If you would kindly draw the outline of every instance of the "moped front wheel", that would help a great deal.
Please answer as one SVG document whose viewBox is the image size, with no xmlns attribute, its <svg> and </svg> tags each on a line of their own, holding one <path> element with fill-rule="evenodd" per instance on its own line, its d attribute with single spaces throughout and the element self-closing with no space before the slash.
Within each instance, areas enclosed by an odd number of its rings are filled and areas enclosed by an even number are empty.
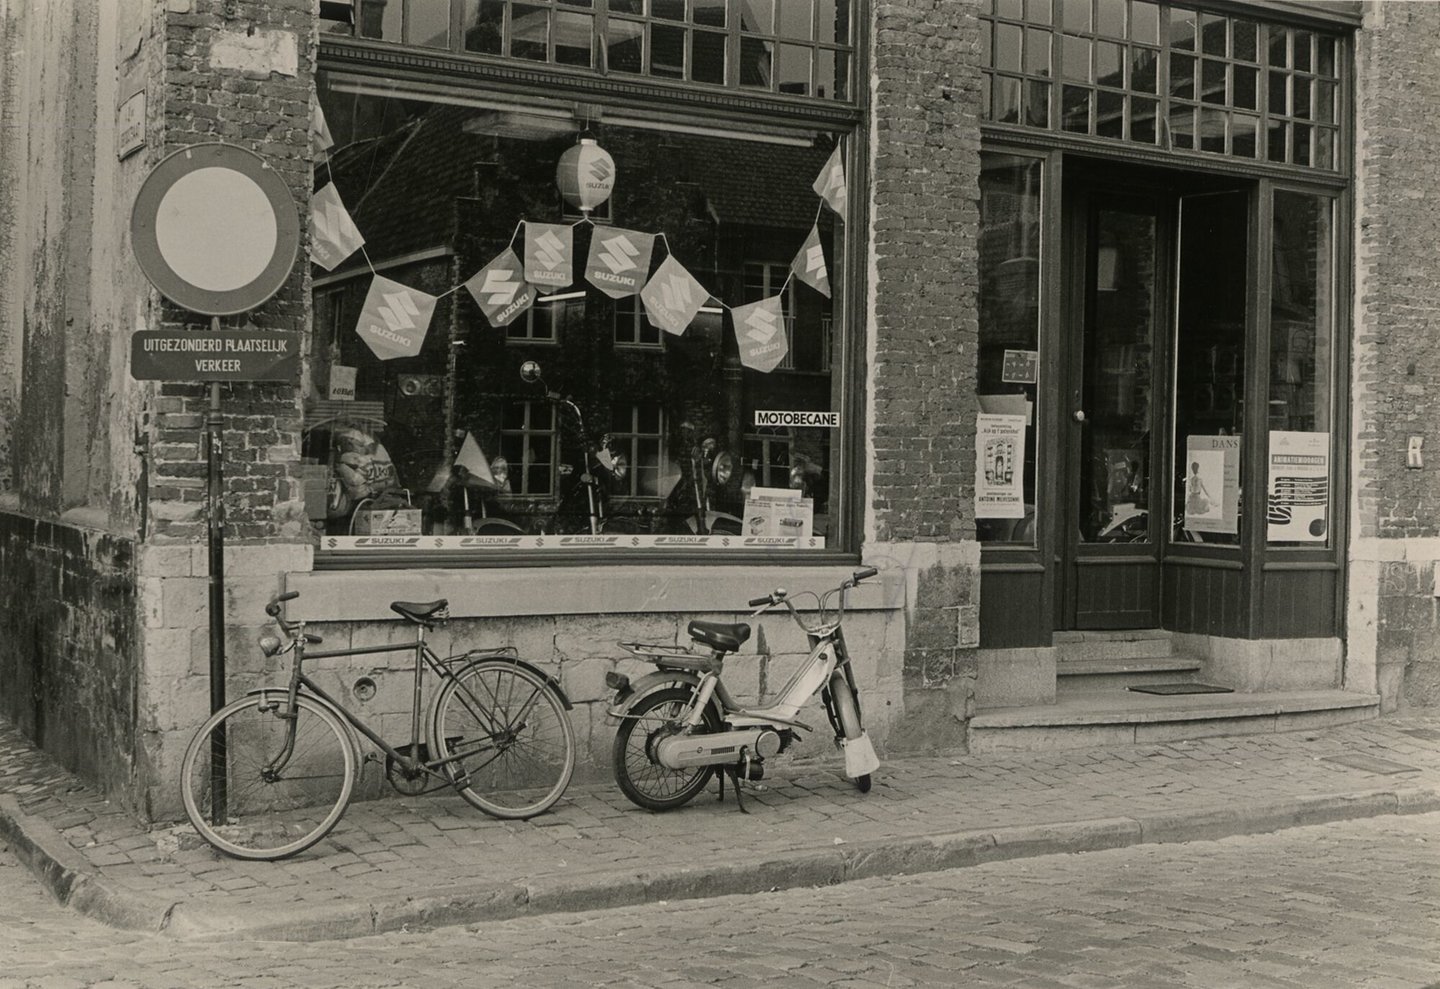
<svg viewBox="0 0 1440 989">
<path fill-rule="evenodd" d="M 627 712 L 614 740 L 612 758 L 616 782 L 627 798 L 640 807 L 657 812 L 678 808 L 703 791 L 714 771 L 712 765 L 676 770 L 660 764 L 655 755 L 655 747 L 664 739 L 682 730 L 680 723 L 694 696 L 689 688 L 674 687 L 660 690 L 643 698 Z M 708 730 L 717 731 L 722 727 L 712 709 L 707 708 L 702 721 Z"/>
<path fill-rule="evenodd" d="M 832 678 L 830 686 L 832 704 L 843 735 L 845 739 L 859 739 L 863 733 L 863 727 L 854 694 L 844 677 L 838 673 Z M 854 778 L 855 785 L 861 793 L 868 793 L 872 785 L 872 775 L 868 773 Z"/>
</svg>

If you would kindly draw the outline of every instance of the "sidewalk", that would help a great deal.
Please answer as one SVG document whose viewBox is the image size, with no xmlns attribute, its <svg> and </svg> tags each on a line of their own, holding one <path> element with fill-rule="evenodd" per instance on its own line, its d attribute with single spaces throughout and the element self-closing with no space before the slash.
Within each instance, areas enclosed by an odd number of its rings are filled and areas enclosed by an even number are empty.
<svg viewBox="0 0 1440 989">
<path fill-rule="evenodd" d="M 747 816 L 715 798 L 715 786 L 681 811 L 653 815 L 632 806 L 609 781 L 573 785 L 556 809 L 528 823 L 486 819 L 449 792 L 353 804 L 330 837 L 297 858 L 279 863 L 247 863 L 218 856 L 186 826 L 149 830 L 62 771 L 0 720 L 0 836 L 63 903 L 108 924 L 184 938 L 259 938 L 313 940 L 653 901 L 831 883 L 876 875 L 912 873 L 1036 855 L 1219 837 L 1350 818 L 1440 810 L 1440 720 L 1436 717 L 1376 720 L 1332 729 L 1000 757 L 963 755 L 885 759 L 867 796 L 837 774 L 838 762 L 776 767 L 767 792 L 746 795 Z"/>
</svg>

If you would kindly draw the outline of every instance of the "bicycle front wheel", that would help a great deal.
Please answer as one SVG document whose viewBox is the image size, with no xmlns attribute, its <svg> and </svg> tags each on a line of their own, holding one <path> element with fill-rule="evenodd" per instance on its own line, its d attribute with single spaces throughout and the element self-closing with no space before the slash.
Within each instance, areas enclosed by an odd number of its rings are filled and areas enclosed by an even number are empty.
<svg viewBox="0 0 1440 989">
<path fill-rule="evenodd" d="M 547 679 L 525 667 L 502 658 L 475 661 L 447 680 L 436 696 L 431 731 L 432 751 L 461 796 L 482 812 L 501 819 L 525 819 L 542 813 L 558 802 L 573 776 L 576 760 L 574 731 L 562 701 Z"/>
<path fill-rule="evenodd" d="M 189 821 L 212 846 L 233 857 L 254 860 L 277 860 L 297 854 L 318 842 L 336 826 L 351 797 L 357 772 L 357 756 L 346 727 L 329 708 L 308 697 L 299 695 L 293 720 L 285 714 L 286 691 L 276 690 L 239 699 L 212 715 L 193 736 L 182 762 L 182 797 Z"/>
</svg>

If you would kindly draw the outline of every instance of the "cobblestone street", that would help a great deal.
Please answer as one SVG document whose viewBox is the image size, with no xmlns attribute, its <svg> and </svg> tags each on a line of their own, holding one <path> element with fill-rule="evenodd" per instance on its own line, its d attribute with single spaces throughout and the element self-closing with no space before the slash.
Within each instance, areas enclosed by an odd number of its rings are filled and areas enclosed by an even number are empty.
<svg viewBox="0 0 1440 989">
<path fill-rule="evenodd" d="M 7 851 L 0 866 L 1 989 L 117 989 L 208 986 L 358 988 L 389 986 L 464 987 L 913 986 L 1240 989 L 1412 989 L 1440 985 L 1440 813 L 1290 829 L 1273 834 L 1025 859 L 907 877 L 874 879 L 828 887 L 666 903 L 306 944 L 268 942 L 188 943 L 112 930 L 57 906 Z"/>
</svg>

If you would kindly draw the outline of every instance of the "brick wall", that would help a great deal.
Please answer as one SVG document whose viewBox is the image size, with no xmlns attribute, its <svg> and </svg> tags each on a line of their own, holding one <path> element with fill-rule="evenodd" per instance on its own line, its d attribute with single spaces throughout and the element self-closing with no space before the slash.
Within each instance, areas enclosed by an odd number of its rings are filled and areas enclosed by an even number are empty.
<svg viewBox="0 0 1440 989">
<path fill-rule="evenodd" d="M 164 128 L 167 151 L 202 142 L 225 141 L 255 152 L 287 180 L 304 218 L 311 185 L 309 130 L 315 40 L 312 0 L 169 0 L 165 35 Z M 307 533 L 301 485 L 294 471 L 299 459 L 299 398 L 291 386 L 277 384 L 236 384 L 223 387 L 226 540 L 304 539 Z M 209 388 L 196 385 L 164 384 L 154 404 L 148 497 L 152 537 L 163 544 L 205 537 L 206 461 L 201 435 L 209 403 Z M 302 258 L 281 290 L 260 309 L 222 321 L 226 326 L 252 324 L 266 329 L 307 330 L 309 267 Z M 210 322 L 167 305 L 162 325 L 207 329 Z"/>
<path fill-rule="evenodd" d="M 110 534 L 9 513 L 0 513 L 0 574 L 4 574 L 7 594 L 22 588 L 24 606 L 0 611 L 0 713 L 65 767 L 101 784 L 106 790 L 123 794 L 135 771 L 136 670 L 133 659 L 137 647 L 133 542 Z"/>
<path fill-rule="evenodd" d="M 976 4 L 951 0 L 908 0 L 877 3 L 873 34 L 871 334 L 873 338 L 871 375 L 873 484 L 867 563 L 899 562 L 912 572 L 904 665 L 907 685 L 906 707 L 924 724 L 896 736 L 897 744 L 957 744 L 963 738 L 958 721 L 971 705 L 978 634 L 978 545 L 974 542 L 973 485 L 977 308 L 979 36 Z"/>
<path fill-rule="evenodd" d="M 1435 291 L 1440 263 L 1440 201 L 1433 192 L 1440 183 L 1440 72 L 1437 68 L 1440 4 L 1369 3 L 1357 50 L 1357 161 L 1352 443 L 1353 530 L 1348 648 L 1350 666 L 1374 671 L 1387 710 L 1440 704 L 1440 609 L 1435 592 L 1436 559 L 1440 557 L 1440 430 L 1440 300 Z M 1406 469 L 1406 445 L 1411 435 L 1423 436 L 1427 458 L 1423 470 Z"/>
</svg>

